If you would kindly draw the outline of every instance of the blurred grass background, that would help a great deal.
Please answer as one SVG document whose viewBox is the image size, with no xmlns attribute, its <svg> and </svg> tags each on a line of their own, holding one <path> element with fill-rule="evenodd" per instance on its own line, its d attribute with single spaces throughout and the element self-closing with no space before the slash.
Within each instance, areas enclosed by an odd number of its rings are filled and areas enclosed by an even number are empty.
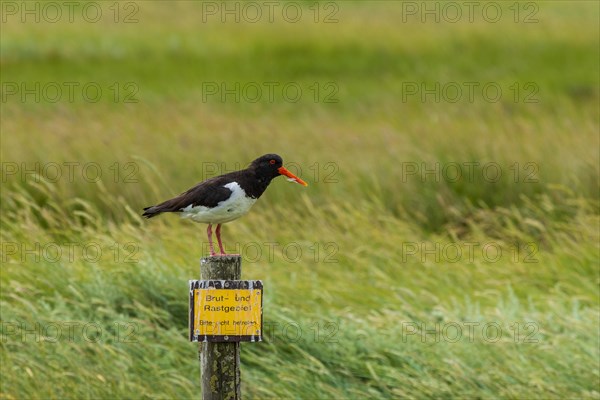
<svg viewBox="0 0 600 400">
<path fill-rule="evenodd" d="M 204 227 L 169 217 L 143 222 L 140 209 L 176 194 L 205 178 L 208 167 L 241 167 L 263 153 L 277 152 L 298 168 L 311 186 L 305 189 L 276 179 L 249 216 L 224 228 L 224 244 L 231 251 L 257 243 L 260 257 L 243 253 L 245 278 L 265 281 L 265 321 L 275 327 L 294 327 L 287 335 L 275 328 L 262 344 L 242 345 L 243 391 L 249 398 L 599 398 L 598 340 L 599 222 L 598 4 L 592 1 L 517 3 L 524 13 L 528 3 L 537 5 L 536 23 L 515 22 L 511 3 L 501 3 L 504 17 L 492 24 L 476 13 L 474 22 L 438 23 L 408 17 L 402 2 L 338 2 L 337 23 L 321 23 L 330 3 L 319 3 L 321 22 L 313 21 L 314 2 L 298 3 L 307 17 L 294 24 L 276 16 L 273 23 L 221 22 L 219 16 L 203 18 L 201 2 L 136 2 L 135 23 L 116 23 L 108 3 L 101 3 L 106 17 L 94 24 L 82 20 L 24 24 L 14 15 L 2 24 L 0 59 L 2 85 L 1 136 L 2 179 L 1 374 L 0 398 L 192 398 L 200 395 L 196 346 L 187 342 L 187 280 L 197 278 L 199 257 L 206 252 Z M 304 91 L 298 103 L 287 102 L 276 89 L 275 102 L 263 95 L 258 102 L 207 97 L 202 86 L 214 82 L 228 85 L 271 82 L 298 84 Z M 486 101 L 476 89 L 472 103 L 465 95 L 456 103 L 406 95 L 406 83 L 445 84 L 454 82 L 496 83 L 504 91 L 498 102 Z M 33 86 L 56 82 L 98 83 L 104 92 L 97 103 L 86 102 L 80 95 L 54 103 L 5 93 L 9 83 Z M 479 332 L 456 342 L 406 332 L 407 323 L 432 328 L 469 323 L 500 324 L 503 338 L 493 343 Z M 20 328 L 68 322 L 101 326 L 99 341 L 61 338 L 56 344 L 32 333 L 23 337 Z M 423 168 L 478 162 L 473 179 L 448 180 L 406 175 L 407 163 Z M 415 243 L 422 250 L 455 244 L 464 250 L 459 262 L 406 252 Z M 70 180 L 63 163 L 98 163 L 104 176 L 99 182 L 88 182 L 79 166 Z M 22 173 L 36 165 L 61 164 L 62 179 Z M 503 174 L 496 183 L 482 177 L 482 165 L 497 164 Z M 119 324 L 134 324 L 133 341 L 114 340 Z M 492 262 L 480 249 L 488 242 L 502 249 L 502 257 Z M 99 260 L 82 257 L 81 248 L 92 243 L 102 249 Z M 34 248 L 58 244 L 63 254 L 57 260 Z M 281 249 L 288 244 L 302 248 L 297 263 Z M 334 84 L 336 103 L 324 102 L 325 84 Z M 535 103 L 525 102 L 527 82 L 536 85 Z M 128 83 L 134 84 L 136 103 L 124 103 Z M 316 103 L 309 88 L 316 82 L 322 91 Z M 476 243 L 472 259 L 466 257 L 465 243 Z M 109 87 L 116 83 L 121 92 L 116 100 Z M 515 102 L 511 84 L 522 88 Z M 269 257 L 268 242 L 278 243 Z M 64 256 L 74 246 L 74 258 Z M 294 340 L 296 326 L 303 332 Z"/>
</svg>

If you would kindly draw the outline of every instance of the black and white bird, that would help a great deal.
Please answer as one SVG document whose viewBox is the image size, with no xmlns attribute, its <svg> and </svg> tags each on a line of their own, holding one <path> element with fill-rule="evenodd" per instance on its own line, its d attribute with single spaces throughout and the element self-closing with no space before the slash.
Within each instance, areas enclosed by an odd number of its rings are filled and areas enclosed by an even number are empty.
<svg viewBox="0 0 600 400">
<path fill-rule="evenodd" d="M 246 214 L 257 200 L 263 193 L 273 179 L 281 175 L 288 177 L 290 181 L 294 181 L 304 186 L 308 185 L 307 183 L 284 168 L 282 158 L 276 154 L 266 154 L 256 159 L 245 169 L 229 173 L 205 180 L 176 197 L 154 206 L 144 208 L 143 217 L 151 218 L 162 213 L 169 212 L 181 213 L 181 217 L 208 224 L 207 232 L 211 256 L 216 256 L 212 240 L 212 225 L 216 224 L 216 234 L 221 256 L 225 254 L 220 235 L 221 225 L 234 220 Z"/>
</svg>

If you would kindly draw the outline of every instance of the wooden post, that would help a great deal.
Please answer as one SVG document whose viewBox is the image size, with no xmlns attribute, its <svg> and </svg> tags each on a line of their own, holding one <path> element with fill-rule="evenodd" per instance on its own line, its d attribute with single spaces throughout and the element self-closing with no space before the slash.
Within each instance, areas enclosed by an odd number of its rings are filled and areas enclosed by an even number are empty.
<svg viewBox="0 0 600 400">
<path fill-rule="evenodd" d="M 240 358 L 240 342 L 220 343 L 200 342 L 199 347 L 201 366 L 202 400 L 236 400 L 241 399 Z M 205 257 L 201 259 L 201 280 L 241 280 L 241 257 L 237 254 L 227 256 L 217 256 Z"/>
</svg>

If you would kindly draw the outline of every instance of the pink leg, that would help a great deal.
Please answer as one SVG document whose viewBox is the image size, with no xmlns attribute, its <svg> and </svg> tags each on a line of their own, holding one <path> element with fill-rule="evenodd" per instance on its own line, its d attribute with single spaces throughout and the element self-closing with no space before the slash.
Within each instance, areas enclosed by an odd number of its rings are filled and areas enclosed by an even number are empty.
<svg viewBox="0 0 600 400">
<path fill-rule="evenodd" d="M 216 234 L 220 251 L 221 255 L 226 255 L 226 254 L 223 247 L 220 234 L 221 226 L 221 224 L 218 224 L 216 230 Z"/>
<path fill-rule="evenodd" d="M 212 224 L 208 224 L 207 233 L 209 242 L 210 254 L 211 256 L 215 256 L 215 254 L 212 239 Z M 218 231 L 218 228 L 217 229 Z"/>
</svg>

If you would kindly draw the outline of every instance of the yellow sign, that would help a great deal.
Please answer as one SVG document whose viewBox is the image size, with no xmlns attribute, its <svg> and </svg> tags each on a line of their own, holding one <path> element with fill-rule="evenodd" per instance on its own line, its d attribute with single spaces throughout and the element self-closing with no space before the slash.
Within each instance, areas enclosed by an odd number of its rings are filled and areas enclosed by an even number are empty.
<svg viewBox="0 0 600 400">
<path fill-rule="evenodd" d="M 236 341 L 262 341 L 262 282 L 258 281 L 190 281 L 190 329 L 190 340 L 195 341 L 229 342 Z"/>
</svg>

